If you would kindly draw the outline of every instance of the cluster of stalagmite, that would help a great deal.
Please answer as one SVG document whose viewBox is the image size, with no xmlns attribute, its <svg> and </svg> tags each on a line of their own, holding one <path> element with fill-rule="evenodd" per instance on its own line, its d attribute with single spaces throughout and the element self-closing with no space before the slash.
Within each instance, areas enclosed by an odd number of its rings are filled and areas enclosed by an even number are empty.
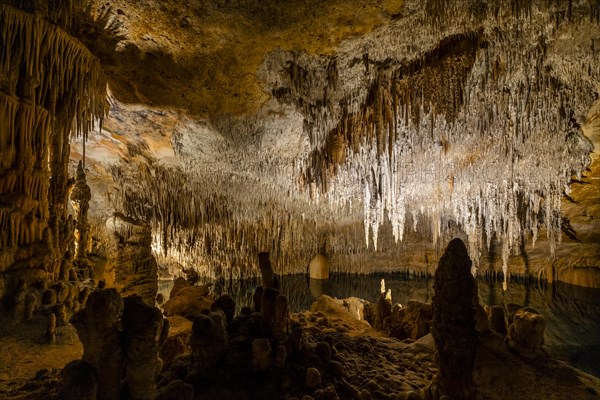
<svg viewBox="0 0 600 400">
<path fill-rule="evenodd" d="M 63 370 L 63 384 L 62 399 L 75 399 L 83 391 L 88 390 L 86 398 L 92 400 L 118 400 L 124 397 L 131 399 L 152 399 L 156 397 L 156 377 L 162 366 L 158 355 L 160 348 L 166 339 L 168 331 L 168 325 L 159 309 L 146 304 L 137 296 L 128 297 L 123 300 L 115 289 L 100 289 L 91 294 L 86 308 L 74 315 L 71 322 L 76 328 L 84 347 L 84 353 L 81 361 L 74 361 Z"/>
<path fill-rule="evenodd" d="M 67 213 L 67 196 L 72 182 L 67 175 L 70 135 L 86 135 L 94 126 L 94 121 L 103 117 L 107 109 L 105 79 L 98 61 L 84 46 L 52 22 L 67 24 L 75 2 L 56 4 L 38 10 L 39 4 L 14 3 L 32 14 L 3 3 L 0 7 L 0 247 L 0 300 L 13 297 L 18 280 L 24 280 L 31 290 L 61 280 L 68 281 L 73 255 L 73 220 Z"/>
</svg>

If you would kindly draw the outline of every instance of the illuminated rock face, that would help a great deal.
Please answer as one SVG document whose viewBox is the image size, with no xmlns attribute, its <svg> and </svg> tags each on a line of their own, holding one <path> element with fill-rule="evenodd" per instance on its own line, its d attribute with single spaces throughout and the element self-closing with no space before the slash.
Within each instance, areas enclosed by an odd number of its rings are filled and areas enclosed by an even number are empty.
<svg viewBox="0 0 600 400">
<path fill-rule="evenodd" d="M 599 5 L 590 0 L 571 5 L 540 0 L 520 3 L 453 1 L 449 6 L 438 1 L 373 2 L 362 0 L 321 2 L 219 1 L 191 4 L 167 0 L 117 1 L 95 3 L 94 8 L 107 30 L 82 29 L 79 37 L 102 62 L 115 97 L 104 129 L 87 141 L 88 182 L 94 194 L 90 204 L 90 219 L 101 228 L 114 210 L 148 224 L 159 263 L 198 269 L 205 276 L 235 278 L 259 274 L 256 253 L 270 252 L 275 274 L 305 272 L 310 257 L 321 252 L 331 259 L 331 272 L 365 272 L 405 269 L 432 274 L 440 253 L 439 244 L 457 235 L 465 239 L 475 269 L 522 273 L 600 287 L 598 246 L 599 218 L 598 159 L 591 151 L 598 143 L 598 94 L 600 67 L 596 60 L 600 38 Z M 57 231 L 66 217 L 67 169 L 68 136 L 54 135 L 43 148 L 52 148 L 50 199 L 48 222 L 58 261 L 66 251 L 68 232 Z M 72 148 L 71 158 L 81 160 L 79 141 Z M 101 110 L 99 99 L 94 98 L 89 109 Z M 88 127 L 89 117 L 76 126 Z"/>
<path fill-rule="evenodd" d="M 76 260 L 85 260 L 87 257 L 86 253 L 88 245 L 88 234 L 89 228 L 87 219 L 89 208 L 89 202 L 91 199 L 91 191 L 86 182 L 86 178 L 82 163 L 80 160 L 77 170 L 77 176 L 76 181 L 70 196 L 70 200 L 75 213 L 76 228 L 75 229 L 75 256 Z"/>
<path fill-rule="evenodd" d="M 207 275 L 240 277 L 258 274 L 257 252 L 270 251 L 276 273 L 304 272 L 311 256 L 322 251 L 330 256 L 332 271 L 363 272 L 403 268 L 432 273 L 439 253 L 438 244 L 458 234 L 465 239 L 475 269 L 525 273 L 549 279 L 569 279 L 594 286 L 594 277 L 576 278 L 573 267 L 599 267 L 600 260 L 591 227 L 596 227 L 595 217 L 582 224 L 581 213 L 598 216 L 597 193 L 578 201 L 585 211 L 564 204 L 564 193 L 578 194 L 572 178 L 595 185 L 596 163 L 589 156 L 597 140 L 596 113 L 590 110 L 597 96 L 600 71 L 595 55 L 600 34 L 597 5 L 583 2 L 576 6 L 531 1 L 520 6 L 491 1 L 478 7 L 460 0 L 445 8 L 434 1 L 405 1 L 392 11 L 356 0 L 332 9 L 316 5 L 315 17 L 299 18 L 285 6 L 262 2 L 251 16 L 237 2 L 201 11 L 165 1 L 163 13 L 153 11 L 153 27 L 142 21 L 150 10 L 116 1 L 124 27 L 123 62 L 110 65 L 118 99 L 149 106 L 127 105 L 116 102 L 103 134 L 90 142 L 90 159 L 112 147 L 122 157 L 110 162 L 111 177 L 97 168 L 97 181 L 117 186 L 112 205 L 123 212 L 150 222 L 156 247 L 166 256 Z M 163 101 L 143 88 L 135 100 L 120 90 L 127 85 L 141 85 L 136 79 L 144 70 L 127 75 L 129 64 L 146 57 L 161 67 L 176 63 L 167 77 L 147 76 L 152 85 L 197 87 L 214 65 L 219 65 L 220 104 L 215 106 L 212 86 L 184 93 L 188 106 L 163 86 Z M 279 48 L 271 32 L 288 38 L 317 23 L 321 12 L 344 16 L 351 7 L 364 9 L 360 35 L 344 36 L 341 22 L 331 17 L 328 46 L 313 46 L 310 38 L 290 40 Z M 209 25 L 231 34 L 222 41 L 236 48 L 250 42 L 247 59 L 228 59 L 211 47 Z M 167 14 L 185 16 L 185 27 L 158 30 Z M 202 58 L 207 69 L 187 70 L 184 58 Z M 181 40 L 202 29 L 204 47 Z M 136 33 L 147 27 L 159 53 Z M 260 13 L 268 9 L 287 23 L 278 25 Z M 187 109 L 184 117 L 170 107 L 175 105 Z M 235 28 L 228 28 L 223 20 L 236 21 Z M 253 30 L 262 25 L 264 39 Z M 575 249 L 586 255 L 574 258 Z M 258 81 L 263 90 L 253 91 Z"/>
<path fill-rule="evenodd" d="M 111 250 L 104 278 L 109 285 L 116 287 L 122 297 L 137 295 L 148 305 L 154 306 L 158 290 L 157 263 L 151 251 L 151 239 L 150 230 L 147 226 L 132 219 L 116 215 L 107 222 L 106 227 L 112 234 L 113 238 Z"/>
<path fill-rule="evenodd" d="M 57 4 L 45 5 L 41 3 L 3 1 L 0 5 L 0 238 L 0 289 L 0 299 L 10 298 L 20 280 L 30 287 L 45 281 L 67 280 L 73 255 L 73 221 L 67 214 L 67 196 L 71 184 L 68 174 L 69 142 L 71 136 L 86 136 L 93 128 L 95 119 L 103 117 L 108 107 L 106 100 L 106 81 L 99 63 L 86 47 L 67 33 L 79 8 L 70 2 L 70 7 L 62 9 Z M 5 3 L 18 5 L 27 10 L 22 11 Z"/>
</svg>

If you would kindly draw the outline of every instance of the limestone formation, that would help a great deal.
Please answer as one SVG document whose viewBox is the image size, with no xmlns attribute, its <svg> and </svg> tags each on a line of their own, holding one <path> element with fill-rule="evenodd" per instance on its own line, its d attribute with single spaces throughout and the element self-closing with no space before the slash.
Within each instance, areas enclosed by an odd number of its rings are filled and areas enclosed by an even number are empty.
<svg viewBox="0 0 600 400">
<path fill-rule="evenodd" d="M 300 352 L 304 344 L 304 331 L 301 325 L 297 323 L 292 323 L 291 328 L 291 337 L 290 335 L 292 346 L 292 350 L 296 353 Z"/>
<path fill-rule="evenodd" d="M 179 315 L 188 318 L 191 322 L 206 311 L 211 309 L 213 303 L 213 299 L 209 291 L 209 285 L 204 285 L 200 286 L 185 286 L 176 291 L 174 295 L 168 301 L 163 304 L 163 310 L 166 316 L 170 316 Z"/>
<path fill-rule="evenodd" d="M 167 338 L 169 326 L 167 321 L 163 319 L 162 314 L 159 309 L 148 305 L 142 301 L 140 297 L 132 296 L 125 298 L 122 319 L 122 341 L 125 358 L 124 369 L 124 389 L 128 399 L 137 400 L 153 399 L 157 395 L 155 382 L 157 375 L 163 365 L 158 356 L 161 347 Z"/>
<path fill-rule="evenodd" d="M 58 300 L 57 297 L 56 291 L 52 288 L 44 290 L 44 291 L 42 295 L 42 304 L 45 305 L 52 305 L 56 304 Z"/>
<path fill-rule="evenodd" d="M 288 322 L 288 300 L 286 296 L 280 293 L 275 299 L 275 306 L 273 322 L 273 326 L 272 330 L 273 336 L 276 340 L 283 340 L 287 336 Z"/>
<path fill-rule="evenodd" d="M 536 312 L 529 311 L 525 309 L 520 309 L 514 313 L 513 321 L 508 328 L 507 342 L 510 348 L 527 357 L 535 357 L 543 354 L 542 346 L 544 343 L 545 321 L 543 316 Z"/>
<path fill-rule="evenodd" d="M 47 398 L 150 399 L 181 398 L 270 399 L 376 399 L 413 398 L 434 376 L 427 399 L 507 398 L 532 391 L 540 398 L 594 398 L 600 393 L 599 384 L 549 360 L 544 351 L 545 318 L 522 303 L 481 309 L 473 277 L 482 272 L 517 280 L 522 276 L 600 287 L 600 133 L 600 5 L 598 0 L 450 1 L 432 0 L 174 1 L 0 0 L 0 316 L 14 319 L 0 330 L 39 338 L 28 351 L 44 354 L 27 368 L 14 368 L 15 374 L 56 359 L 67 339 L 69 313 L 84 347 L 83 359 L 64 368 L 62 393 L 56 371 L 36 373 L 36 379 L 14 384 L 6 359 L 0 359 L 0 397 L 35 398 L 47 387 Z M 432 308 L 414 303 L 394 308 L 385 288 L 374 304 L 329 298 L 336 287 L 315 281 L 336 273 L 396 272 L 403 267 L 409 277 L 429 277 L 441 244 L 456 235 L 439 262 Z M 178 280 L 164 308 L 165 315 L 189 319 L 164 353 L 170 364 L 157 379 L 168 325 L 156 307 L 159 270 L 162 278 L 187 275 L 190 281 Z M 310 293 L 317 298 L 311 313 L 291 314 L 293 299 L 275 273 L 307 273 Z M 235 291 L 261 274 L 250 310 L 250 291 L 215 298 L 199 279 L 213 279 L 219 291 L 225 281 Z M 478 392 L 473 379 L 492 385 Z M 244 312 L 235 316 L 237 294 Z M 437 370 L 432 361 L 433 345 L 437 352 Z M 380 337 L 389 332 L 403 341 Z M 51 345 L 40 346 L 44 332 Z M 106 73 L 112 87 L 109 104 Z M 92 242 L 100 253 L 87 252 Z"/>
<path fill-rule="evenodd" d="M 283 368 L 285 366 L 287 355 L 287 349 L 283 344 L 282 346 L 281 344 L 276 346 L 274 357 L 274 365 L 279 368 Z"/>
<path fill-rule="evenodd" d="M 464 243 L 459 239 L 453 239 L 448 245 L 439 262 L 435 275 L 433 304 L 433 318 L 431 330 L 435 343 L 437 357 L 438 371 L 432 385 L 432 393 L 435 400 L 441 399 L 443 395 L 458 400 L 476 399 L 476 388 L 473 381 L 473 370 L 477 340 L 477 334 L 475 330 L 475 308 L 472 300 L 477 297 L 477 288 L 476 283 L 471 273 L 472 264 Z"/>
<path fill-rule="evenodd" d="M 276 282 L 274 272 L 270 260 L 268 252 L 260 252 L 258 255 L 258 264 L 260 269 L 262 280 L 262 285 L 263 289 L 272 288 L 276 288 Z"/>
<path fill-rule="evenodd" d="M 86 176 L 82 161 L 79 161 L 76 173 L 76 181 L 70 195 L 70 199 L 75 215 L 75 229 L 74 233 L 75 241 L 75 261 L 80 262 L 87 259 L 87 253 L 89 238 L 88 239 L 89 226 L 88 219 L 89 203 L 91 199 L 91 191 L 86 181 Z"/>
<path fill-rule="evenodd" d="M 231 322 L 235 314 L 236 304 L 233 298 L 228 294 L 223 294 L 217 298 L 214 302 L 212 306 L 213 310 L 215 309 L 219 309 L 223 311 L 227 319 L 227 323 Z"/>
<path fill-rule="evenodd" d="M 56 336 L 57 318 L 55 314 L 54 313 L 50 313 L 48 317 L 47 327 L 46 332 L 46 338 L 48 342 L 52 344 L 56 342 Z"/>
<path fill-rule="evenodd" d="M 81 360 L 76 360 L 67 364 L 61 371 L 62 388 L 60 394 L 60 398 L 64 400 L 96 400 L 98 395 L 99 389 L 95 374 L 94 368 L 89 364 Z"/>
<path fill-rule="evenodd" d="M 94 368 L 99 389 L 98 400 L 120 400 L 122 385 L 122 378 L 121 374 L 124 356 L 122 348 L 122 341 L 120 331 L 120 322 L 123 312 L 123 301 L 115 289 L 95 290 L 90 294 L 86 306 L 71 318 L 71 322 L 75 327 L 84 348 L 82 360 Z"/>
<path fill-rule="evenodd" d="M 79 302 L 81 307 L 84 308 L 87 306 L 87 302 L 89 298 L 91 292 L 90 287 L 86 286 L 79 292 L 78 299 Z"/>
<path fill-rule="evenodd" d="M 269 335 L 273 333 L 274 323 L 275 325 L 276 309 L 276 300 L 280 294 L 279 290 L 274 288 L 264 288 L 262 297 L 261 302 L 261 313 L 264 327 L 266 331 Z M 284 307 L 283 302 L 280 302 L 280 307 Z"/>
<path fill-rule="evenodd" d="M 254 311 L 256 312 L 260 312 L 262 308 L 263 287 L 262 286 L 258 286 L 254 291 L 253 295 L 253 299 Z"/>
<path fill-rule="evenodd" d="M 322 363 L 327 363 L 331 358 L 332 354 L 332 350 L 330 345 L 326 342 L 320 342 L 316 344 L 315 349 L 315 354 L 324 362 Z"/>
<path fill-rule="evenodd" d="M 69 140 L 71 136 L 85 136 L 93 129 L 95 120 L 101 120 L 108 108 L 106 97 L 106 80 L 98 61 L 84 46 L 66 31 L 65 19 L 69 19 L 81 9 L 79 4 L 51 12 L 40 3 L 27 5 L 23 2 L 3 2 L 0 6 L 0 24 L 3 37 L 1 46 L 4 50 L 0 55 L 0 153 L 0 196 L 3 200 L 0 209 L 0 274 L 8 273 L 11 280 L 25 279 L 31 281 L 43 278 L 52 282 L 60 278 L 60 269 L 72 237 L 67 215 Z M 63 15 L 55 20 L 49 15 Z"/>
<path fill-rule="evenodd" d="M 173 286 L 169 294 L 169 299 L 173 299 L 177 294 L 181 288 L 189 286 L 191 286 L 186 279 L 182 277 L 178 277 L 174 282 Z"/>
<path fill-rule="evenodd" d="M 388 331 L 391 320 L 392 306 L 392 302 L 390 292 L 385 290 L 385 286 L 383 286 L 383 289 L 380 295 L 377 305 L 375 318 L 375 322 L 374 326 L 378 329 L 384 331 Z"/>
<path fill-rule="evenodd" d="M 169 331 L 168 336 L 160 350 L 159 354 L 164 366 L 168 365 L 172 361 L 177 357 L 185 353 L 190 353 L 189 341 L 192 331 L 192 322 L 188 319 L 181 316 L 173 316 L 167 318 L 169 322 Z"/>
<path fill-rule="evenodd" d="M 114 252 L 106 268 L 114 272 L 115 286 L 122 296 L 138 295 L 149 305 L 154 306 L 158 289 L 157 276 L 157 264 L 151 249 L 151 243 L 152 239 L 149 227 L 137 221 L 118 214 L 108 220 L 106 226 L 112 234 Z"/>
<path fill-rule="evenodd" d="M 225 326 L 225 315 L 221 312 L 213 312 L 208 315 L 200 315 L 194 319 L 192 329 L 192 334 L 189 341 L 189 345 L 192 351 L 194 367 L 196 373 L 203 375 L 211 372 L 211 369 L 218 363 L 225 353 L 228 341 L 227 332 Z"/>
<path fill-rule="evenodd" d="M 26 307 L 27 291 L 27 284 L 25 280 L 21 279 L 17 285 L 16 293 L 14 295 L 12 303 L 14 318 L 18 320 L 21 319 L 25 316 Z"/>
<path fill-rule="evenodd" d="M 319 387 L 320 385 L 321 387 L 321 375 L 318 369 L 313 367 L 306 369 L 306 380 L 305 385 L 312 389 Z"/>
<path fill-rule="evenodd" d="M 67 299 L 69 296 L 69 292 L 70 292 L 69 288 L 63 281 L 59 281 L 55 286 L 54 288 L 56 292 L 56 302 L 60 303 L 64 303 Z"/>
<path fill-rule="evenodd" d="M 65 304 L 61 303 L 54 305 L 53 309 L 53 313 L 56 317 L 56 322 L 57 326 L 63 326 L 67 324 L 68 323 L 67 318 L 67 312 Z"/>
<path fill-rule="evenodd" d="M 29 293 L 28 293 L 25 299 L 25 306 L 23 320 L 26 321 L 30 321 L 33 317 L 33 315 L 36 310 L 39 306 L 39 302 L 38 298 L 36 294 L 32 292 L 31 292 Z"/>
<path fill-rule="evenodd" d="M 310 260 L 309 265 L 309 277 L 312 279 L 324 280 L 329 279 L 329 274 L 330 266 L 329 261 L 326 256 L 321 254 L 317 254 Z"/>
<path fill-rule="evenodd" d="M 416 301 L 409 301 L 406 305 L 402 306 L 398 304 L 394 305 L 391 313 L 390 330 L 390 336 L 400 339 L 404 339 L 408 338 L 416 340 L 424 336 L 429 333 L 433 316 L 431 304 L 427 304 Z"/>
<path fill-rule="evenodd" d="M 266 369 L 271 366 L 272 362 L 273 353 L 270 341 L 267 339 L 255 339 L 252 343 L 252 359 L 251 363 L 254 370 L 258 371 L 262 371 Z"/>
</svg>

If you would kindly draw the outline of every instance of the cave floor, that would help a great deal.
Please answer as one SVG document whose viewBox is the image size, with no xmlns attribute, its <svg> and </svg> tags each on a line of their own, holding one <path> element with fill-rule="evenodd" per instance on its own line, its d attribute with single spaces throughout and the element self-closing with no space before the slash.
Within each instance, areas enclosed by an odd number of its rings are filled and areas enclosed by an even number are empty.
<svg viewBox="0 0 600 400">
<path fill-rule="evenodd" d="M 49 376 L 54 376 L 70 361 L 80 359 L 83 353 L 82 345 L 73 326 L 69 324 L 57 327 L 56 343 L 50 345 L 45 336 L 47 318 L 41 315 L 37 315 L 30 321 L 17 324 L 0 319 L 0 399 L 28 399 L 43 398 L 43 393 L 51 392 L 54 386 L 58 385 L 57 379 L 45 379 Z"/>
<path fill-rule="evenodd" d="M 408 391 L 419 391 L 428 386 L 435 373 L 435 352 L 432 337 L 428 335 L 416 341 L 400 341 L 386 337 L 347 316 L 325 309 L 318 312 L 294 314 L 290 317 L 303 325 L 309 341 L 316 343 L 323 340 L 328 336 L 334 338 L 336 357 L 345 367 L 348 372 L 347 381 L 360 390 L 367 389 L 374 395 L 373 399 L 386 398 L 385 393 Z M 478 348 L 474 374 L 480 399 L 583 399 L 598 399 L 600 392 L 600 379 L 577 370 L 565 363 L 546 356 L 533 360 L 526 359 L 508 350 L 501 336 L 491 331 L 484 335 Z M 48 344 L 45 335 L 46 317 L 38 315 L 31 321 L 18 324 L 0 323 L 0 399 L 15 400 L 55 399 L 60 387 L 60 369 L 70 361 L 80 358 L 83 350 L 75 330 L 70 324 L 58 327 L 56 344 Z"/>
</svg>

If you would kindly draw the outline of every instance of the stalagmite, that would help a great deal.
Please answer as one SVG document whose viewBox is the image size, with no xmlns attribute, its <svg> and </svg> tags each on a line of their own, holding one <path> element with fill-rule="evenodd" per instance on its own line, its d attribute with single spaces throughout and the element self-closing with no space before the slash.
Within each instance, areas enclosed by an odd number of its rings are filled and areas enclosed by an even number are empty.
<svg viewBox="0 0 600 400">
<path fill-rule="evenodd" d="M 57 319 L 55 314 L 54 313 L 50 313 L 48 317 L 47 327 L 46 332 L 46 337 L 48 341 L 48 342 L 52 344 L 56 342 L 56 333 Z"/>
<path fill-rule="evenodd" d="M 86 175 L 81 161 L 80 160 L 77 169 L 77 175 L 75 185 L 70 195 L 70 200 L 75 213 L 76 228 L 75 229 L 75 260 L 78 262 L 84 262 L 87 258 L 86 252 L 87 248 L 89 227 L 88 226 L 87 216 L 89 208 L 89 202 L 91 199 L 91 191 L 86 182 Z"/>
<path fill-rule="evenodd" d="M 287 335 L 288 313 L 288 300 L 286 296 L 280 293 L 275 299 L 275 306 L 272 333 L 273 331 L 273 337 L 277 340 L 283 340 Z"/>
<path fill-rule="evenodd" d="M 448 245 L 439 262 L 435 275 L 433 306 L 433 318 L 431 330 L 435 343 L 437 357 L 438 371 L 430 389 L 434 400 L 447 396 L 454 399 L 475 399 L 477 395 L 473 377 L 473 371 L 475 356 L 475 351 L 478 339 L 475 329 L 475 312 L 474 301 L 478 301 L 477 294 L 477 285 L 471 273 L 471 264 L 466 247 L 460 239 L 453 239 Z"/>
<path fill-rule="evenodd" d="M 278 289 L 275 285 L 275 278 L 272 266 L 271 265 L 268 252 L 262 252 L 258 254 L 258 262 L 261 273 L 263 289 L 273 288 Z"/>
<path fill-rule="evenodd" d="M 77 360 L 69 363 L 61 370 L 61 377 L 63 386 L 59 395 L 61 399 L 68 400 L 96 400 L 99 389 L 98 384 L 96 380 L 94 368 L 89 364 L 81 360 Z"/>
<path fill-rule="evenodd" d="M 124 355 L 121 345 L 120 322 L 123 311 L 123 301 L 115 289 L 105 289 L 92 292 L 89 296 L 86 306 L 72 317 L 70 322 L 74 325 L 84 348 L 83 361 L 88 363 L 95 369 L 97 382 L 99 387 L 98 400 L 120 400 L 122 385 L 121 373 Z"/>
<path fill-rule="evenodd" d="M 193 355 L 195 372 L 201 376 L 210 375 L 212 369 L 220 360 L 226 351 L 228 342 L 227 333 L 225 326 L 225 315 L 221 312 L 214 312 L 209 315 L 202 315 L 196 318 L 193 323 L 192 332 L 189 343 Z"/>
<path fill-rule="evenodd" d="M 133 296 L 125 298 L 122 320 L 122 333 L 125 356 L 124 375 L 124 387 L 129 399 L 153 399 L 156 395 L 156 388 L 155 383 L 157 374 L 162 366 L 158 354 L 160 349 L 167 337 L 168 327 L 168 322 L 164 320 L 159 309 L 145 304 L 140 297 Z"/>
</svg>

